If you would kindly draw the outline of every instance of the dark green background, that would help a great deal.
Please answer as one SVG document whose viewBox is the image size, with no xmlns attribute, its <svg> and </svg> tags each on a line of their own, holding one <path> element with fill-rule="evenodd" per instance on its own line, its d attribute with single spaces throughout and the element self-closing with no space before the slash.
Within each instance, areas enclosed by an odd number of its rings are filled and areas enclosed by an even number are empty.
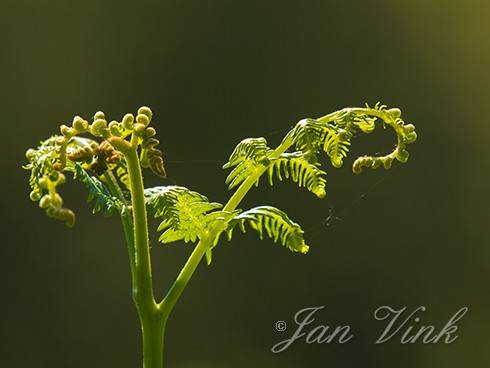
<svg viewBox="0 0 490 368">
<path fill-rule="evenodd" d="M 489 164 L 489 7 L 486 1 L 154 1 L 124 2 L 2 1 L 1 101 L 2 115 L 2 281 L 0 365 L 4 367 L 138 367 L 140 363 L 138 324 L 130 296 L 128 261 L 118 218 L 107 219 L 89 215 L 83 188 L 66 184 L 63 189 L 67 205 L 75 209 L 79 218 L 74 230 L 48 218 L 28 199 L 27 172 L 21 171 L 25 150 L 56 131 L 60 122 L 69 122 L 75 114 L 90 118 L 99 108 L 115 119 L 145 103 L 152 107 L 170 179 L 162 181 L 147 173 L 147 185 L 180 184 L 207 194 L 211 200 L 224 201 L 230 196 L 224 184 L 226 174 L 220 167 L 238 141 L 245 137 L 264 136 L 275 145 L 290 126 L 303 117 L 316 117 L 346 106 L 380 102 L 401 108 L 407 121 L 415 124 L 420 135 L 407 165 L 396 164 L 388 176 L 382 169 L 355 176 L 349 169 L 352 157 L 341 171 L 328 166 L 328 199 L 321 200 L 289 183 L 252 190 L 243 207 L 269 203 L 285 210 L 306 228 L 311 251 L 307 256 L 294 255 L 268 241 L 260 242 L 254 234 L 241 235 L 217 248 L 212 267 L 201 266 L 169 321 L 166 345 L 168 367 L 457 367 L 489 367 L 490 259 L 488 212 Z M 471 309 L 460 325 L 460 339 L 451 345 L 402 345 L 395 341 L 379 346 L 373 344 L 384 325 L 374 320 L 372 311 L 381 305 L 429 308 L 422 321 L 440 326 L 463 305 Z M 293 333 L 292 317 L 299 308 L 325 304 L 326 310 L 317 317 L 325 324 L 350 323 L 356 338 L 347 345 L 307 345 L 299 342 L 279 356 L 269 352 L 272 345 Z M 153 239 L 154 275 L 157 293 L 161 295 L 191 251 L 190 245 L 161 246 Z M 388 151 L 393 137 L 380 129 L 377 135 L 355 140 L 353 153 Z M 276 320 L 287 320 L 290 332 L 279 333 L 273 329 Z M 321 225 L 331 209 L 343 220 Z"/>
</svg>

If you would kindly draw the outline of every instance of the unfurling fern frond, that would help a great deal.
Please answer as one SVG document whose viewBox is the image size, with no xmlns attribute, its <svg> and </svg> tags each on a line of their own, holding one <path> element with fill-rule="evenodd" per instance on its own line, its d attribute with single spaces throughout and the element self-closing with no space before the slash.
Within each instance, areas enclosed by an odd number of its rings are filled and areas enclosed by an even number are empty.
<svg viewBox="0 0 490 368">
<path fill-rule="evenodd" d="M 158 240 L 163 243 L 168 243 L 180 240 L 195 242 L 197 239 L 201 239 L 209 235 L 211 229 L 222 230 L 226 229 L 226 222 L 233 214 L 218 210 L 223 206 L 219 203 L 209 202 L 205 196 L 199 193 L 180 186 L 162 186 L 153 188 L 145 189 L 145 195 L 147 204 L 152 208 L 156 218 L 164 217 L 158 229 L 160 231 L 164 231 Z"/>
<path fill-rule="evenodd" d="M 106 214 L 110 214 L 115 209 L 121 210 L 122 206 L 114 198 L 110 196 L 102 183 L 94 177 L 90 177 L 82 166 L 94 168 L 102 155 L 103 144 L 99 144 L 91 139 L 71 135 L 75 129 L 63 126 L 60 130 L 68 136 L 54 136 L 41 143 L 39 147 L 27 151 L 26 155 L 29 161 L 25 168 L 31 171 L 29 182 L 32 189 L 31 199 L 39 202 L 39 206 L 45 209 L 48 217 L 63 221 L 69 226 L 73 226 L 75 221 L 75 215 L 71 210 L 62 207 L 63 201 L 56 188 L 65 182 L 65 176 L 63 172 L 71 172 L 90 188 L 89 198 L 96 200 L 94 212 L 102 211 Z M 106 144 L 105 152 L 115 155 L 113 148 Z M 74 125 L 83 130 L 83 122 L 76 119 Z"/>
<path fill-rule="evenodd" d="M 39 201 L 43 194 L 43 189 L 40 182 L 43 177 L 48 177 L 54 174 L 55 170 L 53 166 L 57 163 L 59 146 L 55 143 L 61 138 L 57 136 L 53 136 L 40 144 L 36 149 L 30 149 L 26 152 L 26 156 L 30 163 L 24 166 L 24 169 L 30 170 L 29 184 L 31 188 L 30 198 L 34 201 Z"/>
<path fill-rule="evenodd" d="M 397 137 L 397 142 L 396 146 L 392 152 L 383 156 L 362 156 L 356 159 L 352 166 L 354 173 L 359 174 L 362 170 L 363 167 L 376 168 L 383 166 L 386 170 L 390 168 L 394 160 L 404 163 L 408 161 L 409 153 L 406 149 L 406 146 L 416 141 L 417 137 L 414 125 L 410 124 L 405 124 L 401 117 L 401 111 L 397 108 L 392 108 L 388 109 L 386 105 L 383 105 L 378 102 L 373 108 L 366 104 L 366 109 L 356 109 L 358 110 L 367 111 L 368 114 L 382 120 L 384 124 L 390 126 L 394 131 Z"/>
<path fill-rule="evenodd" d="M 226 183 L 229 187 L 231 189 L 239 185 L 251 175 L 259 168 L 265 166 L 269 163 L 268 156 L 272 151 L 268 146 L 266 139 L 261 137 L 262 138 L 249 138 L 242 141 L 238 144 L 232 153 L 227 163 L 222 167 L 225 169 L 236 166 L 231 172 L 226 179 Z"/>
<path fill-rule="evenodd" d="M 76 163 L 74 169 L 74 178 L 78 180 L 87 187 L 89 192 L 88 197 L 88 202 L 94 202 L 93 214 L 102 212 L 106 216 L 112 215 L 115 210 L 121 213 L 128 209 L 125 203 L 124 203 L 119 199 L 111 195 L 107 187 L 96 177 L 91 175 L 86 171 L 82 167 L 79 163 Z"/>
<path fill-rule="evenodd" d="M 326 186 L 325 172 L 319 168 L 319 166 L 314 155 L 308 155 L 301 151 L 289 153 L 283 153 L 279 158 L 272 160 L 267 169 L 269 182 L 273 186 L 273 178 L 275 174 L 280 181 L 283 177 L 290 178 L 301 187 L 305 187 L 320 198 L 324 198 L 326 194 L 325 186 Z"/>
<path fill-rule="evenodd" d="M 299 150 L 311 152 L 318 155 L 322 149 L 327 153 L 334 167 L 342 166 L 343 160 L 347 155 L 351 140 L 357 132 L 369 134 L 374 130 L 376 121 L 380 119 L 385 126 L 390 126 L 394 131 L 397 137 L 397 144 L 395 149 L 389 154 L 382 156 L 361 156 L 353 164 L 353 172 L 360 173 L 363 167 L 379 168 L 378 167 L 390 168 L 393 161 L 406 162 L 409 156 L 405 146 L 414 142 L 417 137 L 414 126 L 410 124 L 405 125 L 402 119 L 400 110 L 396 108 L 389 109 L 384 105 L 377 103 L 373 108 L 368 105 L 364 108 L 346 108 L 317 119 L 303 119 L 289 132 L 285 139 L 285 143 L 290 142 Z"/>
<path fill-rule="evenodd" d="M 95 200 L 94 212 L 103 212 L 108 215 L 115 209 L 122 211 L 126 210 L 124 195 L 120 189 L 116 178 L 112 174 L 113 170 L 121 182 L 129 189 L 129 182 L 126 159 L 127 149 L 141 150 L 142 166 L 151 168 L 155 174 L 164 177 L 165 171 L 162 152 L 156 148 L 158 140 L 153 137 L 156 133 L 154 128 L 149 126 L 152 116 L 151 110 L 144 106 L 138 109 L 136 118 L 131 114 L 126 114 L 121 122 L 114 120 L 108 123 L 103 112 L 99 111 L 94 115 L 91 123 L 79 116 L 75 116 L 70 127 L 64 124 L 60 126 L 60 135 L 56 135 L 41 143 L 37 148 L 28 150 L 25 155 L 30 162 L 23 167 L 31 171 L 29 182 L 31 189 L 30 199 L 39 203 L 40 207 L 45 209 L 48 216 L 65 221 L 66 225 L 73 226 L 76 217 L 72 211 L 62 207 L 63 200 L 57 191 L 57 187 L 65 182 L 64 171 L 71 172 L 89 187 L 91 200 Z M 125 139 L 131 136 L 132 143 Z M 90 170 L 90 175 L 84 170 Z M 119 143 L 117 147 L 112 143 Z M 116 198 L 121 198 L 118 203 Z M 118 197 L 111 196 L 110 193 Z"/>
<path fill-rule="evenodd" d="M 53 136 L 40 144 L 36 149 L 30 149 L 26 152 L 26 156 L 30 163 L 23 167 L 30 171 L 29 184 L 31 188 L 30 198 L 34 201 L 39 201 L 39 206 L 46 211 L 47 216 L 64 222 L 67 226 L 72 227 L 75 222 L 75 215 L 73 211 L 63 207 L 63 200 L 57 191 L 57 187 L 65 182 L 65 175 L 59 170 L 60 152 L 63 147 L 62 143 L 63 137 L 57 136 Z"/>
<path fill-rule="evenodd" d="M 260 206 L 235 215 L 229 222 L 227 231 L 228 239 L 231 240 L 234 228 L 238 225 L 243 232 L 245 232 L 247 223 L 253 229 L 258 232 L 261 239 L 266 235 L 275 242 L 280 241 L 282 245 L 294 252 L 307 253 L 309 248 L 306 244 L 303 236 L 304 232 L 298 224 L 289 219 L 287 215 L 282 211 L 276 208 L 268 206 Z"/>
</svg>

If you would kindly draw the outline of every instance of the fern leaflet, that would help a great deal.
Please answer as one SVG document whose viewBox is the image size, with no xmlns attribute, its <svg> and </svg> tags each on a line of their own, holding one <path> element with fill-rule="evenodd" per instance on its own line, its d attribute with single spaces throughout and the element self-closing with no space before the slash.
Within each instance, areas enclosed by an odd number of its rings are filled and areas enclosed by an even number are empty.
<svg viewBox="0 0 490 368">
<path fill-rule="evenodd" d="M 274 207 L 268 206 L 259 206 L 238 214 L 231 219 L 227 230 L 228 239 L 231 240 L 234 228 L 238 225 L 243 232 L 245 232 L 247 223 L 253 229 L 258 232 L 261 239 L 266 235 L 275 242 L 280 241 L 282 245 L 294 252 L 307 253 L 309 248 L 305 243 L 303 236 L 304 232 L 298 224 L 289 219 L 286 213 Z"/>
<path fill-rule="evenodd" d="M 250 138 L 242 141 L 235 148 L 228 161 L 223 167 L 225 169 L 235 166 L 226 179 L 226 183 L 229 187 L 231 189 L 239 185 L 257 170 L 262 165 L 266 165 L 269 163 L 268 156 L 272 151 L 267 145 L 265 138 Z"/>
<path fill-rule="evenodd" d="M 100 212 L 107 216 L 113 215 L 114 210 L 121 213 L 127 210 L 127 206 L 120 200 L 112 195 L 104 184 L 96 177 L 91 175 L 86 171 L 83 168 L 79 163 L 75 163 L 74 170 L 74 178 L 78 180 L 87 187 L 89 192 L 88 197 L 88 202 L 93 202 L 94 206 L 92 211 L 94 214 Z"/>
<path fill-rule="evenodd" d="M 333 166 L 337 168 L 341 167 L 343 163 L 343 159 L 347 156 L 349 150 L 350 142 L 352 135 L 349 131 L 344 129 L 335 127 L 336 126 L 326 125 L 326 135 L 324 141 L 323 149 L 329 157 Z"/>
<path fill-rule="evenodd" d="M 325 187 L 326 185 L 325 172 L 319 168 L 319 164 L 316 162 L 316 158 L 313 154 L 308 155 L 301 151 L 298 151 L 290 153 L 283 153 L 279 158 L 272 160 L 267 170 L 269 182 L 272 187 L 273 183 L 273 178 L 275 174 L 279 180 L 283 180 L 283 174 L 285 178 L 290 178 L 301 187 L 305 187 L 320 198 L 325 197 L 326 193 Z"/>
<path fill-rule="evenodd" d="M 211 202 L 203 195 L 199 193 L 180 186 L 161 186 L 145 190 L 146 201 L 153 210 L 156 218 L 164 217 L 158 229 L 163 232 L 159 239 L 160 242 L 167 243 L 183 240 L 186 242 L 194 242 L 207 236 L 212 228 L 221 231 L 226 228 L 226 222 L 232 214 L 218 210 L 223 206 L 219 203 Z"/>
</svg>

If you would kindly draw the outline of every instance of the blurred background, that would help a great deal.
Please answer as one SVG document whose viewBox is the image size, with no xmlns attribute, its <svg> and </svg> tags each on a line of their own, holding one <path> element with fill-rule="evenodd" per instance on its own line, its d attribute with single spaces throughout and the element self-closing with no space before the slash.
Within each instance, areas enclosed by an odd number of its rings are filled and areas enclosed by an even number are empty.
<svg viewBox="0 0 490 368">
<path fill-rule="evenodd" d="M 325 161 L 328 178 L 328 197 L 322 201 L 288 181 L 270 188 L 265 182 L 242 202 L 245 209 L 262 203 L 279 206 L 304 227 L 311 252 L 303 257 L 248 233 L 217 247 L 211 268 L 202 264 L 180 301 L 168 325 L 165 360 L 170 368 L 238 367 L 486 367 L 490 365 L 488 329 L 490 320 L 489 142 L 489 3 L 484 1 L 197 1 L 7 1 L 2 2 L 1 108 L 3 112 L 2 170 L 1 272 L 2 281 L 0 365 L 4 367 L 140 367 L 139 326 L 130 295 L 130 279 L 126 248 L 118 218 L 93 217 L 85 201 L 85 190 L 78 185 L 65 185 L 62 189 L 66 204 L 77 211 L 77 224 L 72 230 L 46 217 L 28 197 L 27 172 L 22 170 L 25 150 L 56 131 L 61 122 L 70 122 L 75 114 L 88 118 L 101 109 L 109 119 L 118 119 L 142 105 L 150 105 L 167 163 L 168 179 L 162 181 L 146 171 L 146 185 L 180 184 L 206 194 L 213 201 L 225 202 L 229 196 L 221 166 L 242 138 L 264 136 L 272 146 L 278 144 L 286 131 L 302 117 L 318 117 L 342 107 L 380 102 L 401 108 L 406 121 L 416 124 L 419 140 L 410 147 L 411 159 L 407 165 L 395 164 L 391 170 L 366 171 L 358 177 L 348 168 L 358 154 L 390 151 L 394 142 L 391 132 L 380 129 L 374 134 L 354 141 L 351 155 L 342 169 L 334 169 Z M 428 308 L 420 323 L 442 327 L 457 310 L 467 305 L 469 312 L 460 323 L 459 339 L 451 345 L 403 345 L 396 341 L 374 345 L 385 324 L 374 320 L 373 311 L 382 305 Z M 351 324 L 355 337 L 349 344 L 311 345 L 299 342 L 281 354 L 271 354 L 270 347 L 294 333 L 293 316 L 300 308 L 326 306 L 317 316 L 318 324 Z M 152 237 L 156 293 L 162 296 L 193 248 L 182 244 L 162 246 Z M 287 332 L 277 332 L 274 327 L 277 320 L 287 321 Z"/>
</svg>

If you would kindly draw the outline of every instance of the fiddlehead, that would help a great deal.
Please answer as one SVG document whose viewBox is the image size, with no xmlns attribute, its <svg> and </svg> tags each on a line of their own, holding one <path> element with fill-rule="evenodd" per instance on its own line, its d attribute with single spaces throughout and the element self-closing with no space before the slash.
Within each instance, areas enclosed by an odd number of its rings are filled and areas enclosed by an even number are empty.
<svg viewBox="0 0 490 368">
<path fill-rule="evenodd" d="M 141 137 L 141 147 L 140 160 L 142 167 L 151 169 L 154 174 L 161 177 L 166 177 L 166 173 L 164 165 L 163 154 L 164 153 L 155 147 L 160 143 L 158 139 L 154 138 L 156 132 L 154 128 L 148 126 L 153 116 L 151 110 L 146 107 L 142 107 L 138 110 L 138 114 L 136 118 L 136 123 L 133 130 Z"/>
<path fill-rule="evenodd" d="M 409 155 L 406 147 L 417 139 L 414 126 L 410 124 L 405 125 L 402 119 L 400 110 L 396 108 L 389 109 L 384 105 L 377 103 L 374 107 L 356 108 L 346 108 L 317 119 L 306 119 L 299 122 L 289 133 L 285 139 L 289 139 L 298 149 L 311 151 L 318 155 L 322 149 L 328 155 L 334 167 L 342 167 L 343 159 L 347 156 L 351 140 L 358 133 L 368 134 L 374 131 L 376 120 L 381 120 L 385 126 L 391 127 L 397 136 L 397 143 L 395 149 L 389 154 L 382 156 L 362 156 L 356 159 L 352 166 L 354 173 L 359 174 L 363 167 L 377 168 L 382 166 L 386 169 L 390 169 L 393 159 L 403 163 L 408 160 Z"/>
<path fill-rule="evenodd" d="M 63 200 L 58 191 L 58 187 L 65 182 L 65 172 L 70 173 L 89 188 L 89 200 L 95 200 L 94 212 L 102 212 L 109 215 L 115 210 L 120 212 L 126 209 L 127 205 L 119 198 L 115 197 L 104 183 L 104 173 L 110 170 L 114 170 L 121 183 L 128 188 L 128 174 L 122 152 L 111 143 L 111 139 L 123 140 L 130 135 L 136 136 L 136 144 L 141 147 L 141 156 L 145 158 L 145 166 L 149 167 L 154 173 L 160 176 L 165 176 L 165 172 L 162 152 L 156 148 L 158 141 L 153 137 L 156 133 L 154 128 L 148 126 L 152 117 L 151 109 L 142 106 L 138 111 L 136 122 L 132 114 L 126 114 L 120 122 L 114 120 L 107 124 L 104 112 L 99 111 L 95 114 L 91 123 L 77 115 L 70 126 L 64 124 L 60 126 L 60 135 L 56 135 L 44 141 L 35 149 L 30 149 L 25 153 L 29 163 L 23 167 L 31 171 L 29 182 L 32 191 L 30 196 L 33 201 L 38 201 L 41 208 L 45 209 L 48 216 L 63 221 L 69 226 L 73 226 L 76 217 L 73 211 L 63 207 Z"/>
</svg>

